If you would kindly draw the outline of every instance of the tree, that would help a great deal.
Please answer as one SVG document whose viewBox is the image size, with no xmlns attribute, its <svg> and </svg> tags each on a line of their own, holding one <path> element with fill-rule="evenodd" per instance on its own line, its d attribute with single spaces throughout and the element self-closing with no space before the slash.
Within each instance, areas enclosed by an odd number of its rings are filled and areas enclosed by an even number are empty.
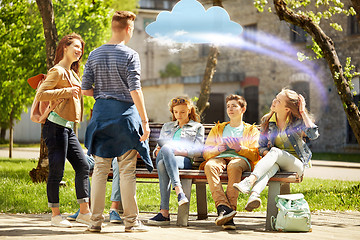
<svg viewBox="0 0 360 240">
<path fill-rule="evenodd" d="M 286 2 L 283 0 L 273 0 L 274 6 L 279 19 L 300 27 L 308 33 L 313 38 L 314 44 L 313 48 L 318 56 L 324 57 L 330 70 L 339 95 L 343 105 L 349 124 L 351 127 L 359 144 L 360 144 L 360 113 L 356 103 L 354 101 L 354 97 L 351 91 L 351 80 L 357 73 L 350 72 L 354 69 L 349 60 L 347 61 L 345 69 L 342 65 L 337 54 L 333 40 L 328 36 L 325 33 L 319 24 L 322 18 L 329 18 L 333 15 L 338 14 L 355 14 L 354 9 L 347 10 L 343 8 L 343 4 L 340 0 L 329 2 L 331 1 L 317 1 L 315 5 L 317 7 L 321 6 L 326 8 L 324 12 L 318 11 L 316 14 L 311 11 L 306 11 L 306 8 L 312 1 L 307 1 L 289 0 Z M 257 7 L 261 12 L 267 3 L 266 0 L 261 0 L 260 3 L 256 0 Z M 330 23 L 336 30 L 341 30 L 341 26 L 335 23 Z M 359 0 L 353 0 L 354 5 L 359 6 Z M 300 10 L 301 7 L 305 7 Z"/>
<path fill-rule="evenodd" d="M 202 82 L 198 101 L 197 102 L 197 108 L 201 116 L 206 109 L 206 108 L 210 106 L 209 102 L 208 101 L 210 96 L 212 80 L 216 70 L 217 61 L 218 53 L 219 55 L 219 50 L 217 46 L 213 45 L 210 48 L 210 49 L 205 70 Z M 223 7 L 222 2 L 222 0 L 213 0 L 213 6 L 216 6 Z"/>
<path fill-rule="evenodd" d="M 121 8 L 122 5 L 127 10 L 134 9 L 137 2 L 133 0 L 125 2 L 109 1 L 80 0 L 78 1 L 72 0 L 54 1 L 54 6 L 52 0 L 36 0 L 43 22 L 43 26 L 46 45 L 47 67 L 49 70 L 54 64 L 55 52 L 58 39 L 57 34 L 58 31 L 60 37 L 70 33 L 75 32 L 81 35 L 85 42 L 84 53 L 83 59 L 86 59 L 90 51 L 104 43 L 104 40 L 110 36 L 110 19 L 113 11 L 112 6 Z M 40 156 L 37 168 L 32 170 L 29 174 L 34 182 L 46 181 L 48 171 L 48 166 L 46 146 L 41 137 Z M 90 109 L 94 102 L 93 98 L 85 98 L 86 113 L 90 116 Z"/>
<path fill-rule="evenodd" d="M 26 82 L 27 78 L 36 74 L 44 70 L 44 65 L 41 60 L 43 53 L 41 39 L 37 37 L 38 33 L 41 29 L 41 25 L 34 16 L 37 7 L 32 3 L 26 0 L 12 1 L 8 0 L 4 0 L 0 2 L 0 40 L 1 44 L 0 49 L 0 110 L 2 114 L 0 116 L 0 126 L 2 130 L 10 128 L 10 144 L 9 157 L 12 157 L 12 128 L 16 120 L 19 120 L 23 111 L 27 111 L 27 106 L 31 104 L 33 91 Z"/>
</svg>

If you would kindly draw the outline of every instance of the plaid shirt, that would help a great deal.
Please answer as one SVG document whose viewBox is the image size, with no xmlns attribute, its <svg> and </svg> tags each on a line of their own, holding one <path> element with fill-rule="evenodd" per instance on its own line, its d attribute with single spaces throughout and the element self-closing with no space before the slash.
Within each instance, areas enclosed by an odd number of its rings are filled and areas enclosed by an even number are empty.
<svg viewBox="0 0 360 240">
<path fill-rule="evenodd" d="M 133 102 L 133 101 L 129 92 L 137 89 L 141 89 L 140 78 L 141 67 L 140 66 L 140 61 L 138 53 L 130 48 L 122 44 L 115 45 L 111 44 L 104 44 L 90 53 L 85 68 L 82 80 L 82 90 L 88 90 L 94 87 L 94 99 L 114 99 L 126 102 Z"/>
</svg>

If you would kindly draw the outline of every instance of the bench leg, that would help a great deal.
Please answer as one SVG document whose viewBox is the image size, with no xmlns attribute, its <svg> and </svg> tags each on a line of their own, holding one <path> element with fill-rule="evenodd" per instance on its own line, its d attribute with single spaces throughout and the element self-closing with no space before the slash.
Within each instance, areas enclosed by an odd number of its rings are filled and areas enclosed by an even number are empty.
<svg viewBox="0 0 360 240">
<path fill-rule="evenodd" d="M 280 190 L 280 194 L 290 194 L 290 183 L 281 183 Z"/>
<path fill-rule="evenodd" d="M 208 218 L 207 200 L 206 187 L 206 183 L 197 183 L 196 186 L 196 190 L 197 208 L 197 219 L 199 220 L 203 220 Z"/>
<path fill-rule="evenodd" d="M 189 203 L 183 204 L 184 205 L 178 207 L 177 224 L 179 226 L 188 226 L 189 211 L 191 195 L 192 179 L 181 179 L 181 182 L 183 190 L 185 194 L 189 201 Z"/>
<path fill-rule="evenodd" d="M 269 186 L 268 191 L 267 207 L 266 220 L 266 226 L 265 230 L 269 230 L 270 231 L 272 230 L 271 225 L 271 218 L 272 216 L 276 217 L 277 215 L 278 210 L 276 206 L 275 197 L 280 194 L 280 182 L 269 182 L 268 185 Z"/>
</svg>

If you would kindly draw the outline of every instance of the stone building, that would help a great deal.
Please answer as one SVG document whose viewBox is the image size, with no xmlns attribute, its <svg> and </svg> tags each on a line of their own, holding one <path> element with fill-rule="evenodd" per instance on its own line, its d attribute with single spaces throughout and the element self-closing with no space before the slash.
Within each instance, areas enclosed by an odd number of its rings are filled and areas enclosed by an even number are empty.
<svg viewBox="0 0 360 240">
<path fill-rule="evenodd" d="M 312 53 L 305 47 L 311 44 L 311 39 L 300 29 L 279 20 L 276 14 L 267 12 L 260 13 L 253 7 L 253 0 L 223 0 L 223 4 L 230 16 L 231 20 L 241 24 L 244 30 L 239 41 L 247 44 L 235 43 L 236 47 L 232 46 L 223 46 L 219 48 L 220 52 L 210 96 L 210 108 L 204 113 L 203 122 L 210 123 L 226 120 L 225 97 L 233 93 L 242 95 L 247 99 L 248 107 L 245 117 L 246 122 L 258 123 L 261 117 L 268 111 L 272 100 L 283 87 L 289 87 L 300 92 L 305 96 L 309 110 L 313 113 L 320 130 L 321 137 L 317 140 L 310 143 L 313 151 L 322 152 L 330 151 L 339 152 L 360 151 L 353 134 L 349 126 L 339 97 L 325 59 L 299 62 L 297 58 L 297 52 Z M 200 88 L 200 83 L 203 77 L 209 49 L 209 45 L 173 46 L 155 42 L 145 33 L 145 27 L 156 19 L 157 14 L 165 10 L 170 11 L 179 0 L 140 0 L 135 26 L 134 35 L 128 45 L 140 53 L 142 68 L 142 84 L 149 118 L 155 122 L 169 122 L 170 116 L 168 109 L 168 101 L 175 96 L 184 95 L 195 97 L 199 96 Z M 329 26 L 328 22 L 324 22 L 322 26 L 325 31 L 333 40 L 342 64 L 345 65 L 346 57 L 351 57 L 353 63 L 360 72 L 360 31 L 355 17 L 340 16 L 333 20 L 342 25 L 344 31 L 340 32 L 334 30 Z M 28 113 L 24 113 L 21 120 L 15 127 L 15 142 L 37 142 L 40 138 L 40 125 L 30 122 Z M 83 122 L 80 129 L 79 138 L 83 140 L 87 123 Z M 357 94 L 356 98 L 359 102 L 359 77 L 353 80 Z M 206 9 L 212 6 L 212 0 L 200 0 Z M 350 5 L 350 0 L 344 0 L 347 9 Z M 166 71 L 167 66 L 171 71 Z"/>
<path fill-rule="evenodd" d="M 302 93 L 307 100 L 307 106 L 313 114 L 320 129 L 321 137 L 311 143 L 312 150 L 320 152 L 329 151 L 343 151 L 358 150 L 358 146 L 351 130 L 348 125 L 344 111 L 325 59 L 298 62 L 297 53 L 301 52 L 312 55 L 306 46 L 311 44 L 311 39 L 301 29 L 279 20 L 276 14 L 265 11 L 261 14 L 253 7 L 253 0 L 223 0 L 223 4 L 230 16 L 231 20 L 240 24 L 245 28 L 240 40 L 247 44 L 236 43 L 231 46 L 221 46 L 215 75 L 211 90 L 210 107 L 205 113 L 204 122 L 209 123 L 226 120 L 225 97 L 229 94 L 235 93 L 243 95 L 248 100 L 248 109 L 244 119 L 248 122 L 259 123 L 260 118 L 269 110 L 272 99 L 284 87 L 288 87 Z M 128 45 L 138 51 L 141 57 L 142 65 L 142 84 L 148 113 L 151 120 L 157 122 L 164 122 L 169 120 L 170 116 L 167 104 L 172 97 L 180 95 L 187 95 L 191 97 L 198 97 L 200 90 L 200 83 L 203 77 L 209 49 L 209 45 L 175 46 L 163 45 L 152 41 L 145 32 L 146 25 L 155 20 L 158 12 L 165 10 L 171 11 L 177 0 L 141 0 L 135 27 L 134 37 Z M 351 57 L 353 66 L 360 67 L 359 45 L 360 41 L 359 29 L 355 17 L 340 16 L 334 20 L 343 26 L 344 32 L 339 32 L 331 29 L 328 22 L 324 22 L 322 26 L 326 33 L 334 40 L 337 52 L 344 66 L 347 57 Z M 181 76 L 160 77 L 168 64 L 177 65 L 181 70 Z M 208 0 L 201 1 L 206 10 L 212 6 L 212 1 Z M 353 81 L 359 94 L 359 77 Z M 346 7 L 350 6 L 350 1 L 346 1 Z"/>
</svg>

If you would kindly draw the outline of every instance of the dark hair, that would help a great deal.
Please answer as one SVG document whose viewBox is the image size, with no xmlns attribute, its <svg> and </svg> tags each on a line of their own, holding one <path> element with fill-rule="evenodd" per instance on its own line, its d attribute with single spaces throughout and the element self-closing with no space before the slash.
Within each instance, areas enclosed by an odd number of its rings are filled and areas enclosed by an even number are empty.
<svg viewBox="0 0 360 240">
<path fill-rule="evenodd" d="M 242 108 L 247 106 L 247 103 L 244 97 L 238 95 L 232 94 L 226 97 L 226 103 L 227 103 L 232 100 L 236 100 L 238 103 Z"/>
<path fill-rule="evenodd" d="M 116 11 L 113 16 L 111 25 L 113 30 L 122 30 L 126 28 L 126 27 L 130 25 L 130 21 L 131 22 L 135 21 L 136 17 L 136 16 L 133 12 L 127 11 Z"/>
<path fill-rule="evenodd" d="M 196 106 L 194 104 L 187 96 L 181 96 L 174 98 L 169 102 L 170 111 L 172 114 L 172 121 L 175 121 L 176 119 L 173 112 L 173 108 L 176 106 L 181 105 L 187 105 L 190 111 L 189 118 L 190 119 L 196 122 L 200 122 L 200 117 L 198 113 L 197 112 Z"/>
<path fill-rule="evenodd" d="M 81 36 L 75 33 L 70 33 L 72 34 L 67 35 L 62 38 L 58 44 L 56 51 L 54 63 L 55 65 L 59 63 L 64 57 L 64 49 L 72 44 L 75 39 L 79 40 L 81 42 L 82 46 L 82 53 L 78 61 L 73 62 L 71 66 L 71 69 L 78 74 L 79 74 L 80 61 L 84 53 L 84 49 L 85 43 Z"/>
</svg>

